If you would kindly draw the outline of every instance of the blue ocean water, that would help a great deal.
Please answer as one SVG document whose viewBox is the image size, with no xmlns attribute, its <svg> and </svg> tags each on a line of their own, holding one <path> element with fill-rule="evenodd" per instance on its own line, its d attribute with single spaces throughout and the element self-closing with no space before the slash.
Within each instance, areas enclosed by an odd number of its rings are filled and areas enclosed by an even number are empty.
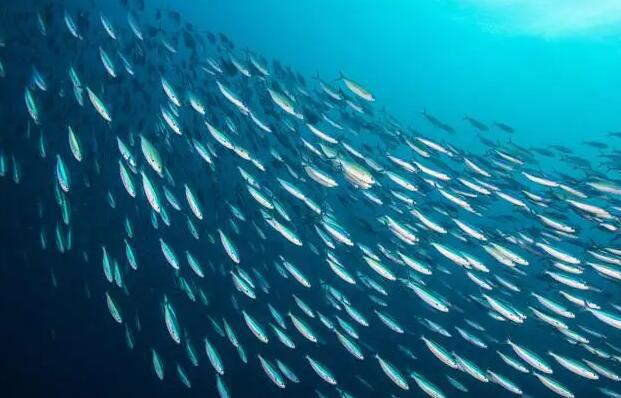
<svg viewBox="0 0 621 398">
<path fill-rule="evenodd" d="M 456 123 L 464 114 L 483 115 L 488 119 L 509 120 L 521 129 L 522 136 L 516 138 L 527 144 L 577 144 L 586 137 L 601 138 L 618 127 L 619 93 L 610 88 L 619 86 L 620 51 L 618 45 L 619 22 L 616 17 L 596 14 L 607 12 L 613 14 L 617 6 L 614 1 L 583 2 L 577 1 L 515 1 L 515 5 L 475 0 L 452 0 L 421 2 L 395 1 L 382 4 L 373 1 L 300 2 L 252 1 L 209 2 L 176 6 L 193 21 L 215 31 L 225 32 L 238 44 L 272 56 L 308 75 L 318 73 L 328 79 L 342 70 L 373 88 L 380 104 L 408 123 L 420 123 L 417 112 L 428 109 Z M 577 15 L 561 16 L 571 10 Z M 542 24 L 540 28 L 529 28 L 533 24 Z"/>
<path fill-rule="evenodd" d="M 218 396 L 216 374 L 205 352 L 204 337 L 215 345 L 225 366 L 221 379 L 232 396 L 423 396 L 411 372 L 419 373 L 447 396 L 510 396 L 498 383 L 478 381 L 464 369 L 450 369 L 428 350 L 420 336 L 430 338 L 462 358 L 509 378 L 528 396 L 556 396 L 535 377 L 532 363 L 526 375 L 502 362 L 496 351 L 518 358 L 506 339 L 533 350 L 555 369 L 550 377 L 579 398 L 621 392 L 618 382 L 598 373 L 598 381 L 581 377 L 555 360 L 550 351 L 575 360 L 596 362 L 621 375 L 619 328 L 596 317 L 620 313 L 618 231 L 619 222 L 618 137 L 621 110 L 620 7 L 613 1 L 492 2 L 484 0 L 408 2 L 163 1 L 36 1 L 2 5 L 0 61 L 6 74 L 1 80 L 2 219 L 1 286 L 3 397 Z M 294 370 L 301 382 L 286 381 L 285 390 L 271 382 L 256 355 L 275 365 L 277 358 Z M 291 350 L 277 340 L 268 303 L 278 309 L 297 348 Z M 362 348 L 365 360 L 355 359 L 317 316 L 325 314 L 339 331 Z M 141 150 L 141 135 L 157 147 L 165 171 L 159 176 Z M 346 172 L 350 160 L 369 171 L 375 185 L 367 191 Z M 266 201 L 280 203 L 288 217 L 257 199 L 237 167 L 250 171 Z M 436 311 L 413 292 L 412 283 L 451 305 L 449 312 Z M 485 296 L 500 300 L 525 318 L 519 326 L 492 308 Z M 247 355 L 247 364 L 227 338 L 218 333 L 225 319 L 232 325 Z M 173 342 L 165 322 L 166 300 L 173 304 L 182 343 Z M 375 354 L 392 364 L 407 381 L 409 390 L 400 389 L 381 368 Z M 309 365 L 306 355 L 321 361 L 338 380 L 336 387 L 324 382 Z M 270 342 L 263 345 L 248 328 L 241 311 L 249 313 L 267 332 Z M 152 210 L 142 174 L 154 181 L 165 215 Z M 429 265 L 433 275 L 421 276 L 405 266 L 398 251 Z M 310 343 L 289 320 L 288 311 L 305 320 L 320 342 Z M 532 308 L 563 323 L 590 342 L 584 344 L 537 316 Z M 563 304 L 574 316 L 565 318 L 535 299 L 531 292 Z M 224 231 L 240 253 L 239 266 L 227 255 L 218 231 Z M 282 265 L 283 258 L 294 264 L 312 283 L 307 290 Z M 176 272 L 163 257 L 160 238 L 172 248 L 182 266 Z M 67 140 L 68 125 L 76 130 L 84 159 L 78 161 Z M 110 252 L 115 280 L 108 282 L 102 270 L 102 245 Z M 286 190 L 276 177 L 295 183 L 320 210 Z M 357 281 L 353 286 L 327 266 L 335 257 Z M 303 242 L 302 249 L 284 238 L 271 223 L 276 219 Z M 137 192 L 135 199 L 119 179 L 119 162 L 128 170 Z M 307 166 L 324 171 L 338 183 L 337 188 L 318 183 Z M 195 191 L 205 219 L 195 217 L 183 185 Z M 206 277 L 200 279 L 187 265 L 186 249 L 199 259 Z M 165 380 L 155 377 L 151 350 L 156 349 L 164 362 Z M 484 244 L 455 225 L 459 219 L 487 236 Z M 375 310 L 394 318 L 405 331 L 397 334 L 380 320 Z M 206 114 L 192 113 L 189 91 L 204 99 Z M 124 319 L 120 324 L 112 320 L 105 294 L 112 296 Z M 371 252 L 396 278 L 392 280 L 368 265 Z M 340 73 L 374 95 L 371 103 L 346 84 Z M 588 284 L 585 290 L 551 278 L 549 271 Z M 183 104 L 178 106 L 162 88 L 162 76 L 172 84 Z M 308 122 L 339 139 L 337 143 L 309 134 Z M 492 272 L 474 271 L 464 253 L 480 258 Z M 99 97 L 113 119 L 108 124 L 85 88 Z M 224 144 L 208 131 L 205 121 L 224 132 L 233 144 Z M 282 95 L 300 114 L 288 113 L 267 89 Z M 126 240 L 137 254 L 138 269 L 133 271 L 126 257 Z M 65 190 L 56 155 L 64 159 L 71 187 Z M 254 300 L 234 285 L 235 276 L 253 287 Z M 251 110 L 235 105 L 215 81 L 222 83 Z M 197 349 L 199 366 L 192 366 L 186 351 L 188 340 Z M 138 38 L 127 23 L 128 9 L 146 37 Z M 481 338 L 486 348 L 468 342 L 455 327 Z M 424 111 L 456 131 L 448 133 L 424 118 Z M 574 228 L 571 232 L 542 223 L 540 215 Z M 342 99 L 332 101 L 319 86 L 319 80 L 335 90 Z M 115 40 L 101 27 L 102 12 L 116 30 Z M 117 77 L 104 68 L 100 47 L 111 58 Z M 415 192 L 396 181 L 388 172 L 404 176 L 416 186 Z M 423 325 L 430 320 L 450 331 L 449 338 Z M 27 108 L 24 92 L 33 95 L 40 119 Z M 493 174 L 486 177 L 463 164 L 469 159 Z M 71 33 L 64 13 L 75 17 L 80 39 Z M 195 141 L 202 142 L 213 164 L 198 156 Z M 489 126 L 483 132 L 464 120 L 467 115 Z M 266 135 L 249 115 L 267 122 L 273 131 Z M 128 144 L 133 161 L 120 153 L 117 138 Z M 268 77 L 250 63 L 253 56 L 271 71 Z M 479 191 L 467 190 L 458 178 L 477 181 Z M 454 262 L 432 244 L 448 248 L 460 258 Z M 182 205 L 179 212 L 163 191 L 168 188 Z M 561 291 L 584 298 L 583 306 L 567 300 Z M 83 84 L 72 84 L 67 71 L 74 67 Z M 183 385 L 175 367 L 187 373 L 192 388 Z M 293 295 L 311 307 L 315 317 L 307 316 Z M 385 155 L 406 159 L 414 174 Z M 408 243 L 399 227 L 416 235 L 416 245 Z M 183 133 L 176 135 L 166 116 L 178 121 Z M 504 133 L 493 122 L 508 123 L 516 132 Z M 339 318 L 359 332 L 357 337 L 348 335 Z M 373 192 L 383 203 L 374 205 L 362 192 Z M 497 190 L 520 200 L 519 206 L 496 194 Z M 499 254 L 489 252 L 492 243 L 511 251 Z M 187 219 L 198 227 L 198 240 L 188 230 Z M 446 377 L 457 379 L 468 391 L 459 391 Z M 192 50 L 183 32 L 201 44 Z M 546 179 L 545 183 L 525 179 L 524 173 Z M 353 244 L 338 242 L 343 229 Z M 571 200 L 598 207 L 577 209 Z M 610 276 L 588 264 L 606 265 Z M 351 312 L 358 311 L 370 324 L 364 325 Z M 40 72 L 47 87 L 42 88 L 33 71 Z M 553 255 L 536 242 L 562 251 Z M 346 127 L 342 132 L 320 115 Z M 37 18 L 43 14 L 45 35 Z M 420 210 L 426 221 L 410 212 Z M 529 265 L 516 265 L 523 256 Z"/>
</svg>

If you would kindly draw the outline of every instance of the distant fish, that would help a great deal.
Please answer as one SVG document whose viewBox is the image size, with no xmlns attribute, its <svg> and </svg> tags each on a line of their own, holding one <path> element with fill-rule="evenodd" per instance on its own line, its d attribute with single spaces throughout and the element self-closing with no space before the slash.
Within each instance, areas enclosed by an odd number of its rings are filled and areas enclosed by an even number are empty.
<svg viewBox="0 0 621 398">
<path fill-rule="evenodd" d="M 467 115 L 463 117 L 470 125 L 480 131 L 484 131 L 485 132 L 489 130 L 489 127 L 485 124 Z"/>
<path fill-rule="evenodd" d="M 430 114 L 425 110 L 419 113 L 431 124 L 439 129 L 444 131 L 448 133 L 454 134 L 455 132 L 454 128 L 447 124 L 441 121 L 437 118 L 434 116 Z"/>
<path fill-rule="evenodd" d="M 501 130 L 507 133 L 514 133 L 515 131 L 516 130 L 512 127 L 504 123 L 500 122 L 494 122 L 494 125 Z"/>
</svg>

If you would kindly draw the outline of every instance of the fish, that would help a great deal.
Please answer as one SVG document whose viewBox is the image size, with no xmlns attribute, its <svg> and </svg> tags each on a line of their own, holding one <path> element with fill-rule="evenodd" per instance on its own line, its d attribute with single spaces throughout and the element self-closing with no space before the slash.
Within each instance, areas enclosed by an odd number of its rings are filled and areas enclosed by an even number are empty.
<svg viewBox="0 0 621 398">
<path fill-rule="evenodd" d="M 324 60 L 321 77 L 302 74 L 313 65 L 291 65 L 260 52 L 235 42 L 224 18 L 216 33 L 173 4 L 160 8 L 139 0 L 122 0 L 95 11 L 87 1 L 61 5 L 42 0 L 33 7 L 4 6 L 0 45 L 0 83 L 6 86 L 1 109 L 6 132 L 0 140 L 0 185 L 5 196 L 6 249 L 13 264 L 11 276 L 26 272 L 23 283 L 34 283 L 47 297 L 70 297 L 88 310 L 111 321 L 101 337 L 108 345 L 116 341 L 160 380 L 168 379 L 199 394 L 230 396 L 250 395 L 387 396 L 410 390 L 436 398 L 472 394 L 529 394 L 540 384 L 559 396 L 617 395 L 610 383 L 619 381 L 621 248 L 618 235 L 621 217 L 621 152 L 611 140 L 621 137 L 614 129 L 605 139 L 587 138 L 577 145 L 535 145 L 526 138 L 527 124 L 517 115 L 511 121 L 480 105 L 475 114 L 459 111 L 458 106 L 425 108 L 424 90 L 407 99 L 420 111 L 410 120 L 398 118 L 382 86 L 385 77 L 354 68 L 329 76 L 331 58 Z M 54 326 L 44 318 L 33 318 L 41 331 Z M 68 325 L 79 320 L 66 313 L 61 320 Z M 115 351 L 107 359 L 127 360 Z M 13 236 L 26 246 L 11 245 Z"/>
<path fill-rule="evenodd" d="M 478 130 L 483 131 L 485 132 L 489 130 L 489 128 L 486 124 L 467 115 L 465 115 L 464 118 L 471 126 Z"/>
<path fill-rule="evenodd" d="M 513 134 L 515 131 L 515 129 L 507 124 L 502 122 L 494 122 L 493 124 L 499 129 L 504 132 L 507 133 Z"/>
</svg>

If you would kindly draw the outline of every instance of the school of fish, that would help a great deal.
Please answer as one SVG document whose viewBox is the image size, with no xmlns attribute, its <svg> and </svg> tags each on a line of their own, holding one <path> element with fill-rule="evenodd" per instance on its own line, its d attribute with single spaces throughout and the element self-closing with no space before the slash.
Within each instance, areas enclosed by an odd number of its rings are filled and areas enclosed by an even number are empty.
<svg viewBox="0 0 621 398">
<path fill-rule="evenodd" d="M 0 5 L 14 21 L 0 30 L 0 82 L 8 102 L 1 104 L 16 121 L 5 127 L 0 145 L 0 186 L 38 185 L 37 196 L 20 206 L 36 209 L 40 222 L 33 237 L 43 251 L 75 257 L 95 271 L 85 274 L 85 294 L 94 296 L 93 310 L 109 313 L 111 326 L 120 328 L 131 351 L 147 329 L 158 329 L 165 338 L 143 342 L 150 350 L 140 353 L 156 379 L 192 388 L 197 379 L 206 380 L 222 398 L 234 396 L 241 377 L 259 372 L 264 379 L 260 396 L 316 396 L 320 397 L 405 396 L 455 397 L 484 392 L 498 396 L 621 397 L 621 180 L 614 180 L 621 168 L 621 150 L 597 140 L 584 143 L 599 155 L 594 163 L 562 145 L 530 149 L 515 142 L 520 130 L 502 122 L 484 122 L 468 115 L 452 125 L 425 110 L 415 116 L 416 126 L 407 126 L 376 105 L 374 92 L 343 73 L 334 78 L 305 77 L 250 50 L 240 50 L 223 34 L 199 31 L 173 10 L 150 9 L 137 0 L 120 0 L 118 13 L 108 15 L 86 4 L 73 8 L 56 1 Z M 472 150 L 450 144 L 452 133 L 479 137 Z M 150 307 L 134 302 L 133 291 L 153 288 Z M 143 313 L 158 313 L 159 324 L 144 323 Z M 53 286 L 66 270 L 52 264 Z"/>
</svg>

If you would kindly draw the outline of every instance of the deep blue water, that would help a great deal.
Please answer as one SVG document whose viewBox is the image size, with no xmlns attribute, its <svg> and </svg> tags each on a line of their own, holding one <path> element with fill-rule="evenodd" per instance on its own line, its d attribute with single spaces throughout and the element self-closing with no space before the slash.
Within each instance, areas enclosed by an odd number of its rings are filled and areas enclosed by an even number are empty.
<svg viewBox="0 0 621 398">
<path fill-rule="evenodd" d="M 379 120 L 384 110 L 401 121 L 407 134 L 420 134 L 455 149 L 454 160 L 434 151 L 431 160 L 417 158 L 401 139 L 396 141 L 374 128 L 358 135 L 336 134 L 386 167 L 396 167 L 383 156 L 390 153 L 441 169 L 453 178 L 469 175 L 455 161 L 467 155 L 496 172 L 492 182 L 525 200 L 522 189 L 528 187 L 548 199 L 546 208 L 528 201 L 535 211 L 523 211 L 497 199 L 476 205 L 482 216 L 457 208 L 418 178 L 417 206 L 452 232 L 462 233 L 450 219 L 456 217 L 481 229 L 491 238 L 525 256 L 530 262 L 521 276 L 494 262 L 476 241 L 436 235 L 411 216 L 395 210 L 405 206 L 390 194 L 391 183 L 382 170 L 374 174 L 383 184 L 373 188 L 387 203 L 373 208 L 326 158 L 316 163 L 338 177 L 337 193 L 316 186 L 303 172 L 311 157 L 284 123 L 301 123 L 274 107 L 261 80 L 244 81 L 237 72 L 220 78 L 278 131 L 256 143 L 257 129 L 216 91 L 213 78 L 191 74 L 206 58 L 188 60 L 189 48 L 172 55 L 150 38 L 139 51 L 126 21 L 126 12 L 117 2 L 52 2 L 53 19 L 44 38 L 38 30 L 36 16 L 48 2 L 3 3 L 0 58 L 8 77 L 0 79 L 0 150 L 9 170 L 1 180 L 0 312 L 4 326 L 0 332 L 1 395 L 6 397 L 217 396 L 215 374 L 205 354 L 204 336 L 217 346 L 226 368 L 223 378 L 232 396 L 315 396 L 315 389 L 332 398 L 339 391 L 317 377 L 304 357 L 307 353 L 327 365 L 338 378 L 338 386 L 356 396 L 423 396 L 410 377 L 405 394 L 382 372 L 373 354 L 381 355 L 405 375 L 417 370 L 450 396 L 508 396 L 499 386 L 480 382 L 439 362 L 419 339 L 422 333 L 485 369 L 492 369 L 512 379 L 530 396 L 554 396 L 537 379 L 508 368 L 494 352 L 512 353 L 506 338 L 535 350 L 555 367 L 553 376 L 580 397 L 599 395 L 598 386 L 620 391 L 618 384 L 603 378 L 591 382 L 567 371 L 545 353 L 549 350 L 574 358 L 588 358 L 621 373 L 620 359 L 602 359 L 569 342 L 528 310 L 535 303 L 529 291 L 552 297 L 577 313 L 571 330 L 580 325 L 605 335 L 607 339 L 592 337 L 593 346 L 618 356 L 619 330 L 596 320 L 589 312 L 563 300 L 558 291 L 570 289 L 553 282 L 543 272 L 552 269 L 551 259 L 531 244 L 510 242 L 499 231 L 516 237 L 519 232 L 543 242 L 551 230 L 538 223 L 535 214 L 549 214 L 577 227 L 576 237 L 560 236 L 558 246 L 585 261 L 592 260 L 587 251 L 618 247 L 617 232 L 606 231 L 601 222 L 566 205 L 567 192 L 524 184 L 522 170 L 552 178 L 589 193 L 589 202 L 612 211 L 610 225 L 619 226 L 618 195 L 599 192 L 585 183 L 602 180 L 618 185 L 617 143 L 608 133 L 619 131 L 621 63 L 618 39 L 617 5 L 602 0 L 587 8 L 575 1 L 544 6 L 527 0 L 504 6 L 482 0 L 415 2 L 334 2 L 232 1 L 178 2 L 146 0 L 144 12 L 129 1 L 142 27 L 158 27 L 162 37 L 170 37 L 181 28 L 165 14 L 157 20 L 155 10 L 174 10 L 204 38 L 207 32 L 223 32 L 235 45 L 234 55 L 248 64 L 246 48 L 275 70 L 273 59 L 305 76 L 307 90 L 317 90 L 314 74 L 362 104 L 338 79 L 339 71 L 371 91 L 377 100 L 371 107 Z M 361 271 L 389 290 L 385 309 L 407 330 L 402 336 L 389 331 L 376 317 L 368 285 L 347 286 L 325 264 L 326 248 L 314 231 L 321 218 L 283 191 L 273 176 L 295 181 L 284 166 L 270 158 L 269 147 L 277 148 L 304 179 L 295 182 L 318 201 L 324 213 L 333 213 L 358 244 L 404 250 L 428 262 L 435 272 L 425 286 L 453 303 L 447 315 L 430 309 L 401 282 L 386 282 L 368 267 L 357 250 L 338 245 L 337 256 L 359 280 Z M 166 75 L 183 96 L 190 88 L 207 98 L 207 120 L 249 148 L 270 170 L 264 174 L 217 145 L 197 115 L 182 115 L 183 138 L 173 134 L 162 121 L 160 75 Z M 291 295 L 295 294 L 323 315 L 337 315 L 357 327 L 365 361 L 354 360 L 318 320 L 304 317 L 320 337 L 319 345 L 305 340 L 287 320 L 287 332 L 297 342 L 294 351 L 281 345 L 270 327 L 269 302 L 284 316 L 290 311 L 302 316 Z M 524 327 L 494 321 L 474 298 L 488 293 L 465 277 L 463 271 L 428 245 L 440 241 L 452 248 L 475 254 L 491 267 L 494 294 L 529 315 Z M 239 176 L 238 164 L 258 175 L 269 197 L 285 204 L 305 248 L 299 250 L 269 227 Z M 563 144 L 590 164 L 580 169 L 574 161 L 535 155 L 508 174 L 490 163 L 498 149 L 528 159 L 510 143 L 531 149 Z M 55 155 L 60 152 L 71 175 L 71 189 L 64 195 L 70 203 L 73 249 L 59 254 L 53 228 L 63 223 L 55 192 L 60 190 L 55 170 Z M 239 248 L 242 268 L 260 285 L 255 267 L 269 283 L 268 293 L 256 287 L 257 299 L 251 300 L 233 288 L 229 271 L 237 269 L 221 247 L 217 230 L 222 228 Z M 142 190 L 140 171 L 146 171 L 161 188 L 169 185 L 185 208 L 179 213 L 166 203 L 173 224 L 169 227 L 151 210 Z M 584 280 L 596 289 L 583 294 L 612 313 L 619 314 L 619 283 L 585 266 Z M 106 125 L 84 96 L 85 106 L 77 106 L 67 73 L 70 64 L 110 108 L 114 121 Z M 128 142 L 139 161 L 138 174 L 132 175 L 139 197 L 130 198 L 120 182 L 116 136 Z M 188 335 L 199 354 L 199 367 L 192 367 L 182 346 L 172 342 L 163 320 L 163 295 L 174 304 L 184 343 Z M 277 357 L 294 369 L 301 381 L 282 390 L 271 383 L 258 362 L 257 353 L 272 361 Z M 138 133 L 154 140 L 175 185 L 160 179 L 142 158 Z M 101 44 L 110 52 L 132 53 L 138 77 L 127 76 L 118 55 L 113 55 L 120 78 L 109 78 L 102 67 L 98 49 Z M 410 225 L 422 240 L 410 250 L 377 221 L 388 214 Z M 327 284 L 338 288 L 372 325 L 361 327 L 342 310 L 335 310 L 326 299 Z M 215 332 L 209 317 L 230 321 L 246 351 L 249 364 L 243 364 L 233 346 Z M 274 264 L 281 254 L 301 269 L 314 286 L 309 290 L 280 275 Z M 125 288 L 107 282 L 102 271 L 101 245 L 119 262 Z M 479 134 L 462 119 L 467 115 L 486 122 L 506 122 L 517 130 L 509 135 L 497 129 Z M 191 147 L 191 138 L 212 143 L 218 156 L 211 172 Z M 250 333 L 240 314 L 244 309 L 267 329 L 271 342 L 264 346 Z M 196 220 L 186 205 L 183 186 L 186 182 L 196 189 L 206 220 Z M 210 305 L 192 302 L 180 287 L 179 275 L 205 291 Z M 78 130 L 85 160 L 76 163 L 67 145 L 67 124 Z M 24 104 L 24 87 L 34 90 L 42 121 L 33 123 Z M 158 240 L 163 237 L 183 264 L 178 274 L 164 261 Z M 72 38 L 61 19 L 65 9 L 78 16 L 83 40 Z M 460 338 L 454 326 L 463 327 L 486 340 L 490 348 L 482 350 Z M 453 337 L 447 340 L 421 326 L 417 318 L 429 318 L 451 330 Z M 451 136 L 429 125 L 420 114 L 423 109 L 457 129 Z M 199 280 L 186 265 L 185 249 L 198 256 L 207 277 Z M 110 43 L 98 19 L 102 10 L 117 28 L 118 42 Z M 165 381 L 156 379 L 150 358 L 154 346 L 165 362 Z M 123 314 L 123 326 L 114 322 L 106 305 L 106 292 L 111 293 Z M 139 271 L 130 270 L 125 257 L 124 238 L 130 241 L 137 255 Z M 492 273 L 512 280 L 523 290 L 518 295 L 493 282 Z M 225 64 L 228 55 L 219 41 L 205 52 Z M 295 90 L 290 78 L 270 77 L 271 88 Z M 175 373 L 176 363 L 182 364 L 192 382 L 191 390 L 183 386 Z M 33 67 L 43 72 L 49 91 L 35 89 Z M 469 388 L 464 395 L 449 384 L 445 376 L 450 374 Z M 200 240 L 193 239 L 186 228 L 186 215 L 198 226 Z M 122 223 L 130 216 L 136 236 L 129 239 Z M 414 278 L 383 256 L 399 278 Z M 229 204 L 240 207 L 248 221 L 233 218 Z M 131 329 L 136 343 L 131 351 L 126 344 L 125 326 Z M 419 359 L 411 360 L 397 348 L 397 343 L 409 347 Z M 297 152 L 274 137 L 277 133 L 296 142 Z M 464 318 L 482 324 L 487 330 L 479 333 L 464 323 Z M 44 135 L 48 154 L 41 159 L 38 140 Z M 610 145 L 604 151 L 582 143 L 590 140 Z M 258 223 L 269 239 L 261 240 L 250 221 Z M 500 143 L 497 148 L 480 142 L 478 134 Z M 148 53 L 147 67 L 137 62 L 139 52 Z M 45 230 L 48 248 L 41 250 L 40 231 Z M 21 182 L 12 181 L 16 158 Z M 238 131 L 225 130 L 227 115 Z M 321 255 L 310 253 L 309 242 L 320 248 Z M 553 11 L 573 21 L 560 23 Z M 114 209 L 107 200 L 109 191 L 115 196 Z M 371 392 L 358 376 L 374 386 Z"/>
</svg>

